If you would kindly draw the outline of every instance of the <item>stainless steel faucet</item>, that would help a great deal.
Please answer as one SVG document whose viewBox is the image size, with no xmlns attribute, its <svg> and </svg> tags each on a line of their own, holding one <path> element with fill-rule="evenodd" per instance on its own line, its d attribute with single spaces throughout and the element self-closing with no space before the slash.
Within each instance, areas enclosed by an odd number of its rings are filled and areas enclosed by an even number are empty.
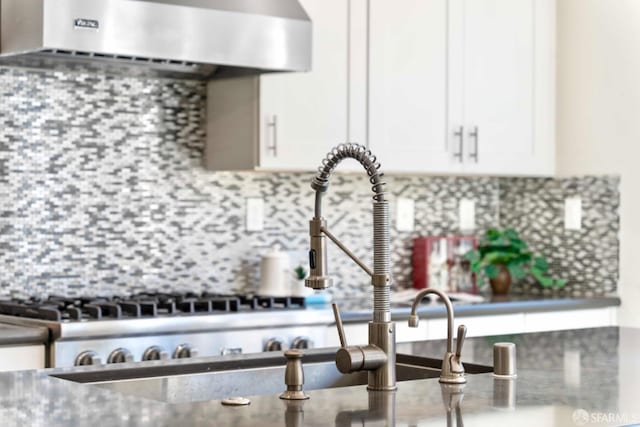
<svg viewBox="0 0 640 427">
<path fill-rule="evenodd" d="M 332 241 L 370 276 L 373 289 L 373 318 L 369 325 L 369 344 L 365 346 L 347 346 L 338 309 L 333 307 L 342 347 L 336 354 L 336 364 L 341 373 L 347 373 L 364 370 L 368 371 L 368 390 L 388 391 L 396 389 L 395 363 L 396 353 L 395 324 L 391 322 L 390 309 L 390 261 L 389 238 L 389 206 L 385 198 L 383 176 L 376 158 L 365 146 L 350 143 L 339 145 L 329 152 L 312 181 L 311 186 L 315 191 L 315 214 L 310 223 L 310 275 L 305 281 L 306 286 L 315 289 L 325 289 L 332 286 L 332 280 L 327 274 L 326 237 Z M 322 216 L 322 196 L 328 189 L 330 177 L 337 165 L 345 158 L 355 159 L 364 167 L 372 187 L 373 195 L 373 271 L 368 267 L 327 229 L 326 221 Z"/>
<path fill-rule="evenodd" d="M 439 381 L 442 383 L 448 383 L 459 384 L 466 383 L 464 368 L 461 359 L 461 354 L 462 348 L 466 334 L 466 325 L 459 325 L 456 342 L 456 352 L 453 354 L 453 334 L 454 314 L 452 305 L 448 296 L 444 293 L 436 289 L 428 288 L 418 293 L 413 303 L 408 322 L 410 327 L 417 327 L 419 322 L 419 318 L 416 312 L 418 305 L 425 296 L 429 294 L 436 294 L 442 299 L 446 307 L 448 328 L 447 331 L 447 350 L 443 359 L 441 374 Z"/>
</svg>

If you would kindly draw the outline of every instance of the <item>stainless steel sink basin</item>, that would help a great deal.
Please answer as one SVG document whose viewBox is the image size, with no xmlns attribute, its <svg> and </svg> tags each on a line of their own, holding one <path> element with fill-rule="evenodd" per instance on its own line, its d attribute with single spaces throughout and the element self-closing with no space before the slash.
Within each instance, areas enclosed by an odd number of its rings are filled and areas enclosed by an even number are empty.
<svg viewBox="0 0 640 427">
<path fill-rule="evenodd" d="M 75 372 L 53 373 L 52 376 L 76 382 L 89 384 L 121 393 L 171 403 L 217 400 L 235 396 L 246 396 L 281 393 L 285 389 L 284 380 L 285 360 L 281 353 L 264 355 L 242 355 L 223 359 L 217 358 L 198 360 L 182 360 L 169 364 L 161 362 L 142 363 L 117 366 L 108 366 L 101 369 L 79 370 Z M 362 372 L 346 375 L 340 373 L 334 364 L 335 351 L 322 350 L 308 350 L 303 362 L 306 390 L 362 385 L 367 384 L 367 372 Z M 398 354 L 396 368 L 398 381 L 414 380 L 439 377 L 441 360 Z M 491 368 L 478 365 L 464 364 L 468 373 L 491 372 Z"/>
</svg>

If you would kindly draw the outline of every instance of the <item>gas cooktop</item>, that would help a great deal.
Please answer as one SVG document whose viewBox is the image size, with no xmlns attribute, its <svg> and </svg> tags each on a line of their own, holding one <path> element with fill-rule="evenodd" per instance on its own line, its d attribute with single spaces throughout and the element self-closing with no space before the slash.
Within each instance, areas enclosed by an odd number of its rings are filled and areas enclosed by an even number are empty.
<svg viewBox="0 0 640 427">
<path fill-rule="evenodd" d="M 278 297 L 251 295 L 224 295 L 205 292 L 201 293 L 186 292 L 182 293 L 141 293 L 128 296 L 100 297 L 73 297 L 53 296 L 43 299 L 39 298 L 0 300 L 0 314 L 24 318 L 60 322 L 115 319 L 131 319 L 189 315 L 203 315 L 257 311 L 263 311 L 305 308 L 305 299 L 301 297 Z"/>
</svg>

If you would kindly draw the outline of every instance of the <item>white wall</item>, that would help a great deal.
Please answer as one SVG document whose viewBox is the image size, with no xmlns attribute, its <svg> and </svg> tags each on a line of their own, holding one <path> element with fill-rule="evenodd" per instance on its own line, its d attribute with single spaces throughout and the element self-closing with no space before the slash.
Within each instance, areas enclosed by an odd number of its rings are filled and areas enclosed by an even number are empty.
<svg viewBox="0 0 640 427">
<path fill-rule="evenodd" d="M 622 301 L 619 324 L 640 326 L 640 0 L 558 0 L 558 73 L 557 170 L 560 175 L 603 174 L 621 174 L 621 274 L 619 291 Z"/>
</svg>

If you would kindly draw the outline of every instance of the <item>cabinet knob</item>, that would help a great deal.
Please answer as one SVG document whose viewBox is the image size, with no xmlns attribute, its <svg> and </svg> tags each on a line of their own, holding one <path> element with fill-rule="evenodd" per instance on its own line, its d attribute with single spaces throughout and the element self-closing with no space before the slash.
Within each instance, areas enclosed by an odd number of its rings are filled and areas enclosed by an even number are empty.
<svg viewBox="0 0 640 427">
<path fill-rule="evenodd" d="M 124 348 L 119 348 L 112 351 L 108 358 L 107 363 L 111 364 L 116 363 L 126 363 L 133 362 L 134 360 L 133 356 L 130 351 Z"/>
<path fill-rule="evenodd" d="M 291 346 L 292 349 L 306 349 L 313 348 L 313 342 L 310 338 L 303 336 L 298 336 L 292 341 Z"/>
<path fill-rule="evenodd" d="M 84 351 L 77 356 L 75 360 L 75 366 L 80 366 L 99 365 L 102 363 L 100 358 L 95 351 Z"/>
<path fill-rule="evenodd" d="M 276 351 L 283 351 L 284 349 L 284 342 L 282 339 L 273 337 L 275 338 L 272 338 L 268 339 L 264 345 L 264 350 L 265 352 Z"/>
<path fill-rule="evenodd" d="M 185 343 L 178 346 L 176 348 L 173 354 L 173 358 L 175 359 L 186 358 L 196 357 L 198 355 L 198 351 L 190 345 Z"/>
<path fill-rule="evenodd" d="M 158 346 L 151 346 L 144 351 L 142 358 L 143 361 L 164 360 L 169 359 L 169 353 L 162 348 Z"/>
</svg>

